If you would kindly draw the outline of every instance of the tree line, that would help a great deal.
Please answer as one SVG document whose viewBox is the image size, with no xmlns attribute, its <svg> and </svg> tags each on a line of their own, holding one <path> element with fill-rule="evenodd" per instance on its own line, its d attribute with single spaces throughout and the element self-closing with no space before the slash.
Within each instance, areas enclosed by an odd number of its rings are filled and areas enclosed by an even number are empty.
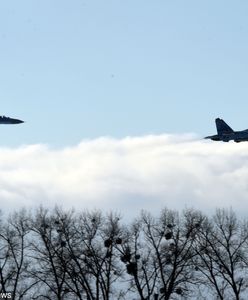
<svg viewBox="0 0 248 300">
<path fill-rule="evenodd" d="M 188 209 L 180 212 L 164 208 L 157 217 L 143 210 L 136 219 L 125 223 L 119 215 L 113 212 L 105 213 L 98 211 L 88 211 L 76 212 L 72 210 L 67 211 L 57 207 L 50 209 L 41 207 L 31 212 L 23 209 L 12 214 L 7 218 L 2 217 L 0 224 L 0 293 L 12 292 L 12 299 L 105 300 L 115 300 L 132 299 L 136 300 L 185 299 L 247 299 L 248 289 L 248 220 L 239 218 L 232 210 L 218 209 L 215 214 L 210 216 L 193 209 Z"/>
</svg>

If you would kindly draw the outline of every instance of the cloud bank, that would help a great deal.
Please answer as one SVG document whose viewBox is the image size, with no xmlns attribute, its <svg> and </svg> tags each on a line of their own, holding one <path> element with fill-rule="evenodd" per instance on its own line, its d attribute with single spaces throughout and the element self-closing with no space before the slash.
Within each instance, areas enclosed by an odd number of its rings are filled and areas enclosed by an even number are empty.
<svg viewBox="0 0 248 300">
<path fill-rule="evenodd" d="M 142 209 L 158 212 L 164 206 L 174 209 L 182 209 L 186 207 L 192 207 L 206 211 L 210 211 L 218 207 L 232 207 L 238 212 L 248 214 L 248 143 L 221 143 L 201 140 L 191 135 L 152 135 L 140 137 L 127 137 L 122 139 L 104 138 L 83 141 L 78 145 L 61 149 L 53 149 L 45 145 L 30 145 L 17 148 L 0 148 L 0 203 L 3 210 L 11 211 L 23 206 L 32 207 L 42 205 L 49 206 L 60 205 L 65 208 L 87 209 L 112 209 L 123 214 L 136 215 Z"/>
</svg>

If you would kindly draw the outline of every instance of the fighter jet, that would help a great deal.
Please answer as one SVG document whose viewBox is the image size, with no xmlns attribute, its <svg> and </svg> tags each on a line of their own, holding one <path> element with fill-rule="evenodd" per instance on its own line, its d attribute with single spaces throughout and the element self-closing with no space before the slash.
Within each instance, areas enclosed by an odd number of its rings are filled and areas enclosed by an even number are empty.
<svg viewBox="0 0 248 300">
<path fill-rule="evenodd" d="M 17 119 L 12 118 L 4 116 L 0 116 L 0 124 L 17 124 L 24 123 L 24 121 Z"/>
<path fill-rule="evenodd" d="M 234 131 L 230 126 L 225 123 L 225 121 L 219 118 L 218 118 L 215 120 L 217 132 L 217 135 L 214 135 L 205 137 L 205 139 L 210 139 L 214 141 L 219 141 L 228 142 L 231 140 L 233 140 L 238 143 L 239 142 L 248 141 L 248 129 L 241 131 Z"/>
</svg>

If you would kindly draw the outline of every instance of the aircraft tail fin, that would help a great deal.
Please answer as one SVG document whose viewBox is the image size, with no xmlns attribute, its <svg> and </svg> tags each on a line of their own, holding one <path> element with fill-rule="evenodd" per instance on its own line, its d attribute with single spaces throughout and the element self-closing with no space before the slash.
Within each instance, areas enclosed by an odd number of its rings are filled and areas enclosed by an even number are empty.
<svg viewBox="0 0 248 300">
<path fill-rule="evenodd" d="M 233 131 L 233 130 L 230 126 L 225 123 L 225 121 L 219 118 L 218 117 L 215 121 L 216 123 L 216 127 L 218 135 L 232 133 Z"/>
</svg>

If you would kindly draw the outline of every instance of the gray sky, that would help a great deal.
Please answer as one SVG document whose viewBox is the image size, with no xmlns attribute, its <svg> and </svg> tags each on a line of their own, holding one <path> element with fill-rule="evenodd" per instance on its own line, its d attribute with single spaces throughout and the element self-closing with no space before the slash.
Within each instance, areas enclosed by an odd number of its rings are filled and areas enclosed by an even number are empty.
<svg viewBox="0 0 248 300">
<path fill-rule="evenodd" d="M 232 207 L 243 213 L 247 213 L 248 179 L 247 155 L 248 144 L 227 144 L 202 141 L 201 137 L 215 133 L 214 117 L 222 117 L 236 130 L 248 128 L 248 87 L 247 83 L 248 63 L 248 1 L 202 1 L 92 0 L 41 0 L 13 0 L 0 2 L 0 84 L 1 114 L 26 120 L 26 124 L 0 127 L 0 197 L 3 209 L 10 210 L 25 205 L 30 207 L 42 203 L 46 205 L 60 204 L 65 207 L 113 209 L 132 215 L 143 208 L 156 212 L 165 205 L 171 208 L 193 207 L 211 211 L 217 206 Z"/>
</svg>

